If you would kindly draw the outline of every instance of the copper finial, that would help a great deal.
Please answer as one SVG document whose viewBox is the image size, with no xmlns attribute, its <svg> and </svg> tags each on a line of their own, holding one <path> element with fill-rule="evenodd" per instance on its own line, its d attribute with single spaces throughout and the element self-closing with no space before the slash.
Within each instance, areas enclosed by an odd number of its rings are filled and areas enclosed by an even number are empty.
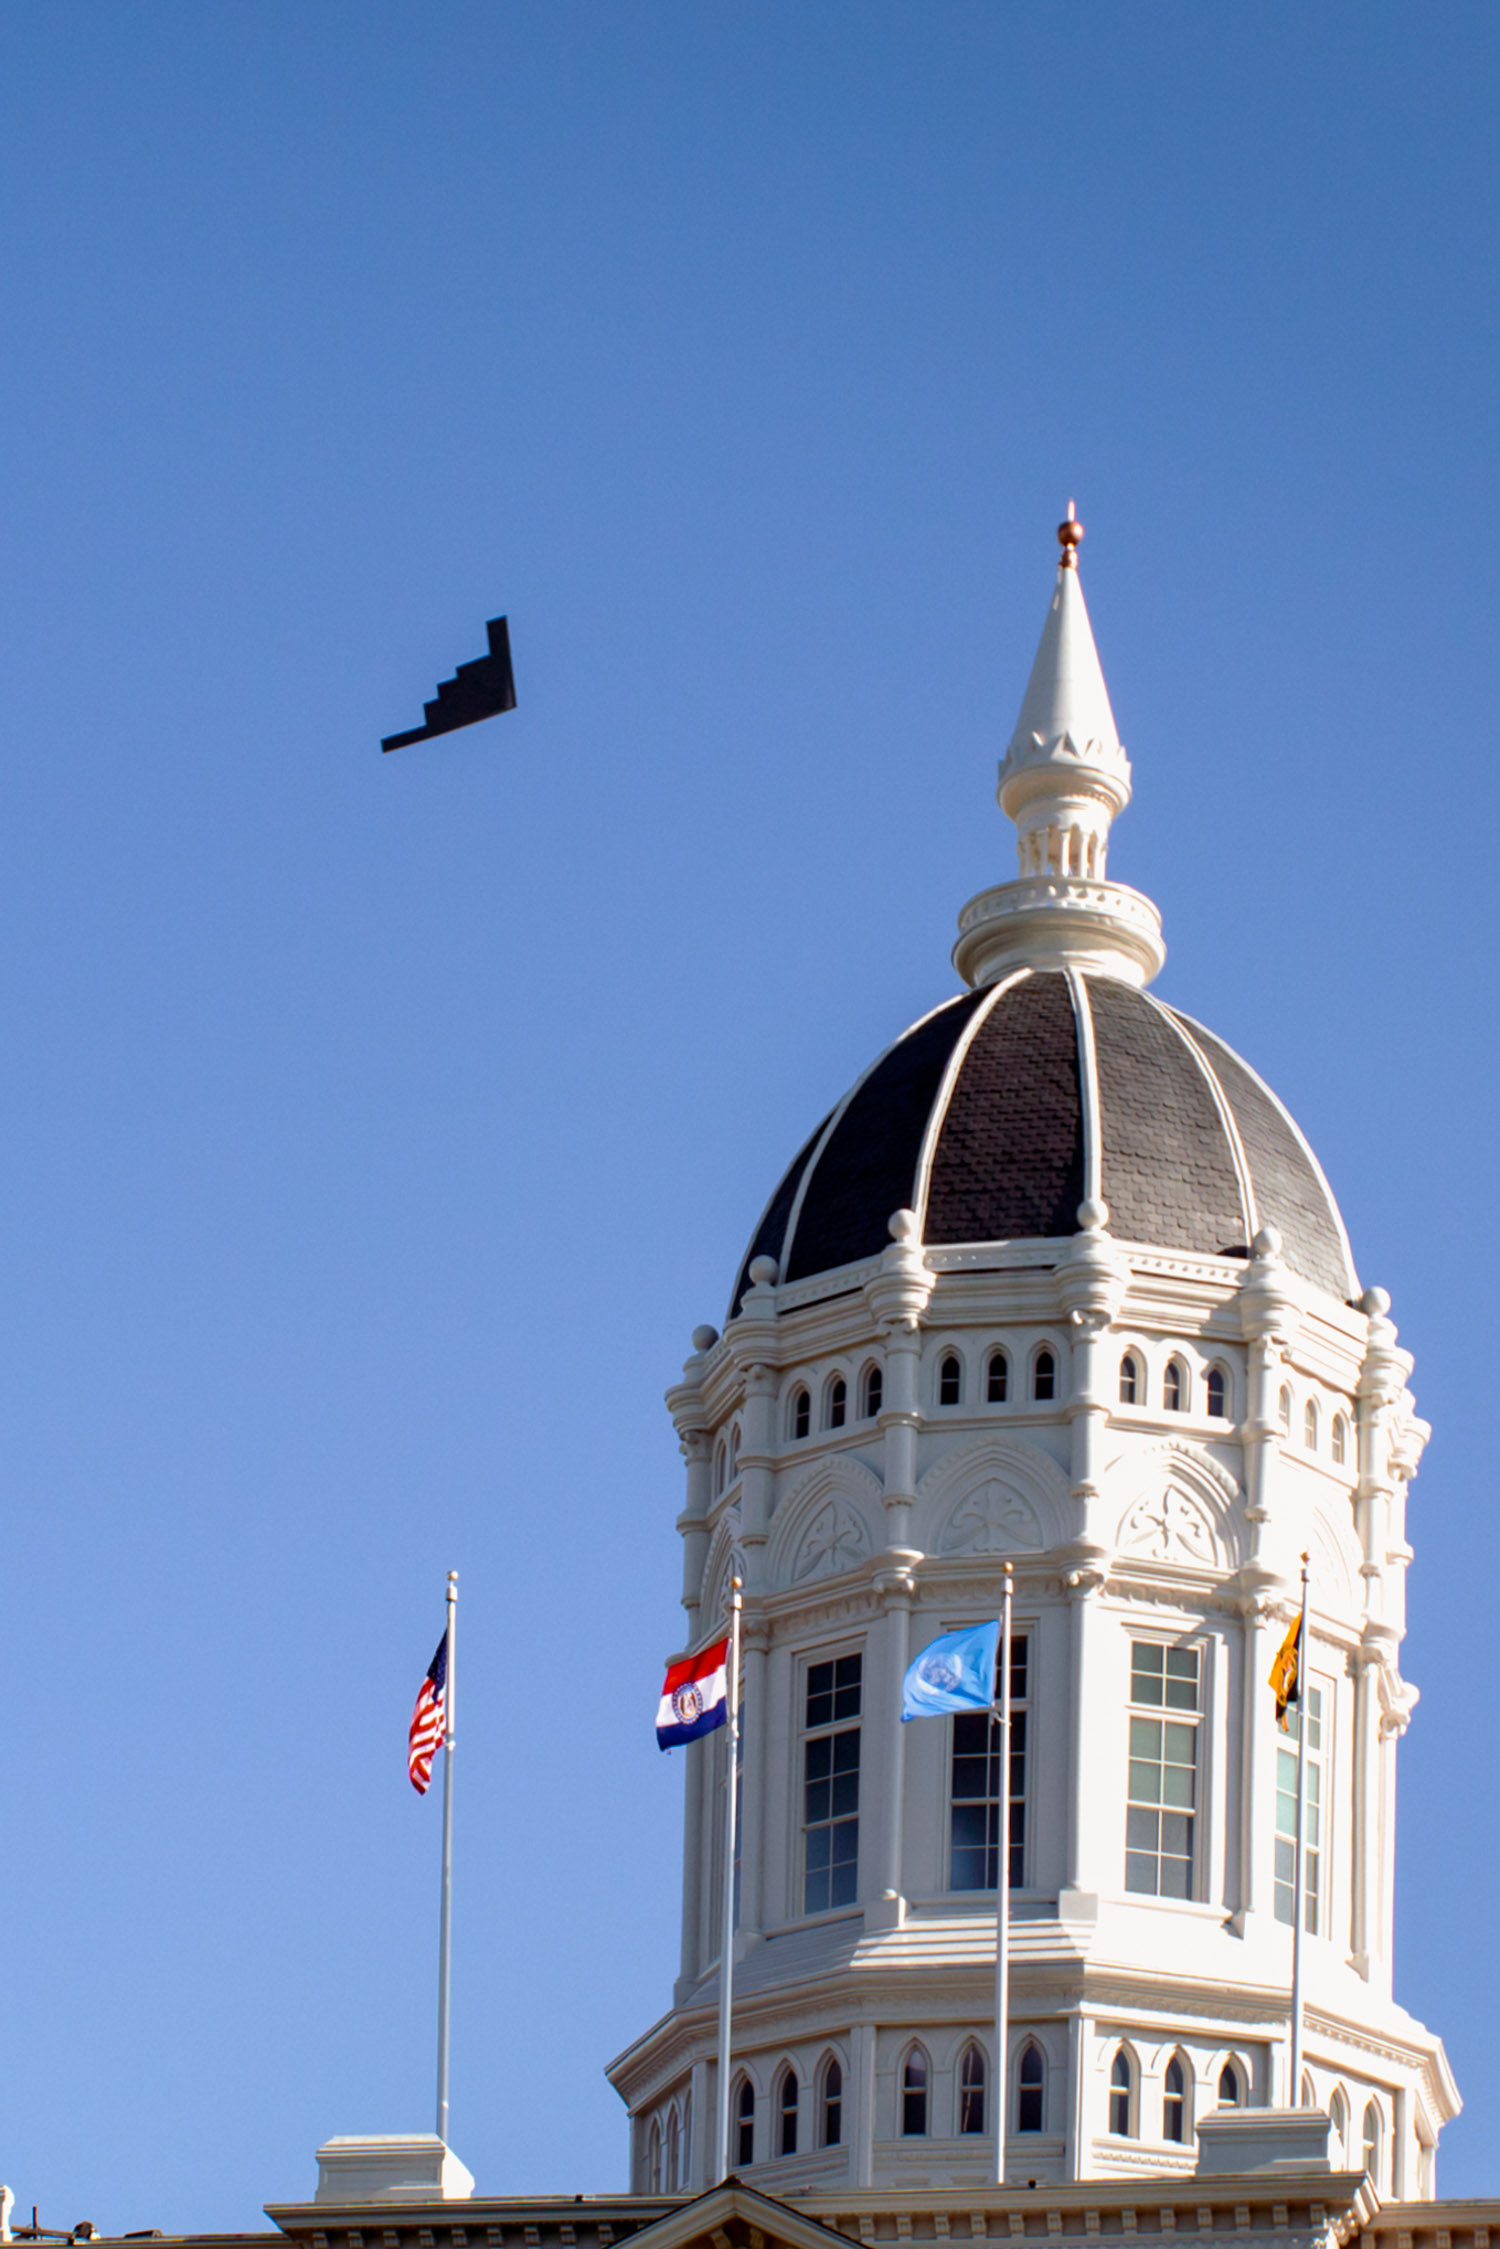
<svg viewBox="0 0 1500 2249">
<path fill-rule="evenodd" d="M 1067 569 L 1077 569 L 1077 550 L 1084 536 L 1084 526 L 1077 521 L 1074 501 L 1070 499 L 1067 506 L 1066 520 L 1058 526 L 1057 537 L 1062 550 L 1061 567 Z"/>
</svg>

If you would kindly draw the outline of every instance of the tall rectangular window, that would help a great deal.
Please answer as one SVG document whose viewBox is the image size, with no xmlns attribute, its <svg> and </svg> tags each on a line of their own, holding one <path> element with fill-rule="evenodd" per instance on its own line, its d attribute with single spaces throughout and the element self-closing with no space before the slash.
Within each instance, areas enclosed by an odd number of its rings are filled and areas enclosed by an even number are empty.
<svg viewBox="0 0 1500 2249">
<path fill-rule="evenodd" d="M 1288 1733 L 1278 1740 L 1274 1886 L 1275 1919 L 1290 1927 L 1294 1923 L 1295 1850 L 1298 1754 L 1302 1708 L 1293 1704 L 1287 1711 Z M 1304 1820 L 1304 1929 L 1311 1934 L 1318 1933 L 1321 1886 L 1321 1809 L 1323 1790 L 1323 1701 L 1320 1687 L 1307 1685 L 1307 1760 Z"/>
<path fill-rule="evenodd" d="M 803 1819 L 804 1911 L 810 1913 L 854 1903 L 857 1895 L 862 1656 L 855 1653 L 811 1664 L 806 1673 Z"/>
<path fill-rule="evenodd" d="M 1129 1892 L 1183 1899 L 1193 1896 L 1200 1712 L 1200 1650 L 1133 1641 L 1131 1659 L 1125 1887 Z"/>
<path fill-rule="evenodd" d="M 949 1887 L 958 1891 L 996 1888 L 1000 1825 L 1000 1728 L 987 1711 L 954 1715 L 951 1754 Z M 1012 1706 L 1007 1838 L 1009 1887 L 1020 1887 L 1024 1882 L 1026 1831 L 1026 1786 L 1029 1708 L 1028 1637 L 1013 1634 L 1011 1644 L 1011 1686 Z"/>
</svg>

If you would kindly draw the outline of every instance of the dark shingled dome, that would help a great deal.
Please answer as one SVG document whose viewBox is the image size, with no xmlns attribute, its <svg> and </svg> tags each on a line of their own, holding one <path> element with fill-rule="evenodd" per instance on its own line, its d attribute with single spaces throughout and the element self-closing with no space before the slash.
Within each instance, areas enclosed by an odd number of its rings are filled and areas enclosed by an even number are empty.
<svg viewBox="0 0 1500 2249">
<path fill-rule="evenodd" d="M 805 1282 L 879 1255 L 889 1241 L 888 1220 L 899 1207 L 916 1209 L 929 1247 L 1059 1238 L 1075 1234 L 1095 1136 L 1099 1184 L 1116 1240 L 1158 1249 L 1245 1258 L 1257 1225 L 1278 1227 L 1289 1266 L 1310 1283 L 1345 1301 L 1359 1293 L 1342 1222 L 1318 1165 L 1289 1116 L 1255 1074 L 1216 1038 L 1138 988 L 1092 972 L 1027 971 L 1013 981 L 958 996 L 917 1022 L 881 1056 L 802 1149 L 767 1206 L 741 1268 L 730 1315 L 738 1308 L 753 1257 L 774 1257 L 783 1283 Z"/>
</svg>

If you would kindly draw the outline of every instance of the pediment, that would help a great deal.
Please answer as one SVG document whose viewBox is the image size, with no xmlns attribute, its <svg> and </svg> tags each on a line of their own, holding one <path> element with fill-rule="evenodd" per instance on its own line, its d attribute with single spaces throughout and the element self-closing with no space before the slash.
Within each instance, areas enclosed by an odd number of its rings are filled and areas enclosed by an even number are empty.
<svg viewBox="0 0 1500 2249">
<path fill-rule="evenodd" d="M 631 2235 L 631 2249 L 850 2249 L 851 2238 L 732 2178 Z"/>
</svg>

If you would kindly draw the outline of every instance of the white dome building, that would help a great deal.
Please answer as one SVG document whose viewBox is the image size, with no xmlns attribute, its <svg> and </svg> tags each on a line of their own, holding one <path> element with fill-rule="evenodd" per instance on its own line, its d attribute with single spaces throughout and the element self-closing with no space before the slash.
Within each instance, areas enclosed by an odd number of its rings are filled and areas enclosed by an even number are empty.
<svg viewBox="0 0 1500 2249">
<path fill-rule="evenodd" d="M 730 2168 L 776 2194 L 980 2186 L 993 2178 L 995 1892 L 1003 1824 L 1011 1914 L 1006 2176 L 1014 2184 L 1191 2174 L 1199 2122 L 1216 2106 L 1316 2106 L 1330 2116 L 1333 2169 L 1366 2170 L 1383 2197 L 1431 2197 L 1437 2135 L 1460 2105 L 1440 2042 L 1395 2003 L 1391 1977 L 1396 1747 L 1417 1697 L 1402 1677 L 1406 1489 L 1425 1442 L 1384 1293 L 1361 1290 L 1336 1202 L 1305 1140 L 1264 1082 L 1217 1038 L 1150 995 L 1165 954 L 1155 907 L 1105 875 L 1109 830 L 1131 787 L 1081 592 L 1071 509 L 1055 591 L 998 792 L 1019 833 L 1020 874 L 965 906 L 953 960 L 967 988 L 898 1037 L 808 1140 L 756 1226 L 722 1336 L 704 1328 L 669 1400 L 687 1460 L 684 1597 L 690 1650 L 718 1636 L 734 1569 L 746 1584 Z M 725 1732 L 687 1750 L 682 1969 L 669 2012 L 610 2068 L 632 2116 L 634 2190 L 684 2193 L 710 2184 Z M 1015 1573 L 1015 1732 L 1005 1788 L 984 1716 L 898 1723 L 905 1665 L 938 1632 L 995 1615 L 1007 1560 Z M 1294 1741 L 1277 1731 L 1267 1673 L 1296 1603 L 1301 1554 L 1311 1555 L 1304 2071 L 1289 2084 Z"/>
</svg>

